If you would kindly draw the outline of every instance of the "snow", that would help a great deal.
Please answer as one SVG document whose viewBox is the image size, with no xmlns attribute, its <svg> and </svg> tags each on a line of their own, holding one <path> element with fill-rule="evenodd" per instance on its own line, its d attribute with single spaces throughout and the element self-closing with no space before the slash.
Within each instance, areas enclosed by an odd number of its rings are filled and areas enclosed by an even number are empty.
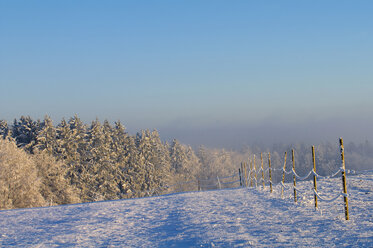
<svg viewBox="0 0 373 248">
<path fill-rule="evenodd" d="M 350 213 L 350 221 L 344 219 L 343 196 L 331 203 L 320 201 L 318 210 L 314 209 L 312 181 L 297 182 L 298 194 L 298 203 L 293 203 L 293 189 L 291 184 L 286 184 L 285 195 L 281 199 L 281 185 L 275 185 L 273 194 L 269 194 L 269 187 L 224 189 L 201 192 L 191 192 L 144 198 L 39 208 L 0 211 L 0 247 L 7 247 L 352 247 L 373 247 L 373 174 L 347 177 Z M 341 192 L 342 183 L 340 178 L 318 180 L 318 193 L 329 200 Z"/>
</svg>

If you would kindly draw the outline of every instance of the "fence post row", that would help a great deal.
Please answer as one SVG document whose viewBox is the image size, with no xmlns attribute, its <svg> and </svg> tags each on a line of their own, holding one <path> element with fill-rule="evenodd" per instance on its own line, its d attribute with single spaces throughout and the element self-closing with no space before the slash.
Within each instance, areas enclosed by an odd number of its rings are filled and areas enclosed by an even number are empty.
<svg viewBox="0 0 373 248">
<path fill-rule="evenodd" d="M 292 154 L 292 169 L 293 179 L 294 201 L 296 204 L 297 200 L 297 196 L 296 179 L 297 177 L 301 180 L 308 178 L 310 174 L 313 174 L 314 198 L 314 204 L 316 211 L 318 207 L 318 198 L 319 198 L 317 190 L 317 180 L 316 163 L 315 146 L 312 146 L 312 157 L 313 169 L 306 177 L 302 178 L 297 175 L 295 171 L 295 153 L 294 149 L 291 150 Z M 253 181 L 255 178 L 255 185 L 257 188 L 257 174 L 255 158 L 256 158 L 255 153 L 252 160 L 249 156 L 247 167 L 250 169 L 247 177 L 246 170 L 246 162 L 241 163 L 241 168 L 239 168 L 239 172 L 240 186 L 244 186 L 248 187 L 248 181 L 250 176 L 250 187 L 253 187 Z M 340 169 L 342 175 L 343 191 L 345 214 L 345 219 L 349 220 L 348 196 L 347 192 L 346 171 L 344 149 L 343 140 L 341 137 L 339 140 L 340 144 L 340 148 L 341 160 L 342 165 Z M 281 197 L 284 198 L 285 179 L 285 175 L 289 172 L 286 172 L 287 152 L 285 152 L 283 169 L 281 185 Z M 271 160 L 271 155 L 268 151 L 268 169 L 269 175 L 270 193 L 273 193 L 272 173 Z M 263 183 L 263 188 L 265 188 L 265 184 L 263 162 L 263 153 L 260 154 L 261 162 L 262 177 Z M 332 200 L 326 200 L 320 197 L 320 201 L 326 201 L 331 202 L 338 198 L 341 195 L 339 195 Z M 218 177 L 219 188 L 221 188 L 220 182 Z"/>
<path fill-rule="evenodd" d="M 297 176 L 293 175 L 293 179 L 294 191 L 294 202 L 297 202 L 297 198 L 296 185 L 296 177 Z M 294 149 L 292 149 L 292 159 L 293 171 L 295 171 L 295 166 L 294 153 Z"/>
<path fill-rule="evenodd" d="M 315 191 L 314 196 L 315 208 L 317 209 L 318 204 L 317 197 L 316 192 L 317 194 L 317 187 L 316 170 L 315 153 L 315 146 L 312 146 L 312 151 L 313 167 L 313 173 L 314 171 L 313 175 L 314 189 Z"/>
<path fill-rule="evenodd" d="M 347 192 L 346 175 L 345 166 L 344 149 L 343 140 L 344 139 L 340 138 L 340 148 L 342 164 L 342 177 L 343 189 L 345 208 L 345 219 L 348 220 L 349 220 L 349 216 L 348 201 Z"/>
</svg>

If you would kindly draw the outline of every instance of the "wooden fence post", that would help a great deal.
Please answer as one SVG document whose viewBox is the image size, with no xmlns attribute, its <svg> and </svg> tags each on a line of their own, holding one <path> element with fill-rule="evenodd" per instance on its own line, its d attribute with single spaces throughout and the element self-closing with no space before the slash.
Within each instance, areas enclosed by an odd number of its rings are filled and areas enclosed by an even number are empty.
<svg viewBox="0 0 373 248">
<path fill-rule="evenodd" d="M 221 189 L 221 185 L 218 175 L 217 178 L 219 189 Z"/>
<path fill-rule="evenodd" d="M 200 180 L 198 178 L 197 182 L 198 186 L 198 191 L 201 191 Z"/>
<path fill-rule="evenodd" d="M 296 185 L 296 178 L 295 174 L 293 174 L 293 178 L 294 192 L 294 202 L 297 202 L 297 198 Z M 295 166 L 294 153 L 294 149 L 292 149 L 292 163 L 293 167 L 292 167 L 295 173 Z"/>
<path fill-rule="evenodd" d="M 315 208 L 317 209 L 318 204 L 317 199 L 317 194 L 316 196 L 317 190 L 317 181 L 315 173 L 316 175 L 316 170 L 315 153 L 315 148 L 316 147 L 312 146 L 312 155 L 313 163 L 313 167 L 314 177 L 313 175 L 314 189 L 315 191 L 314 196 Z"/>
<path fill-rule="evenodd" d="M 241 168 L 237 169 L 239 170 L 239 174 L 240 186 L 242 187 L 243 184 L 242 183 Z M 241 164 L 242 166 L 242 163 Z"/>
<path fill-rule="evenodd" d="M 287 152 L 285 152 L 284 162 L 283 171 L 282 181 L 282 185 L 281 189 L 282 189 L 281 193 L 281 197 L 285 196 L 284 195 L 284 191 L 285 175 L 286 164 L 287 156 Z"/>
<path fill-rule="evenodd" d="M 256 157 L 254 153 L 253 162 L 254 175 L 255 181 L 255 187 L 257 187 L 257 176 L 256 167 L 256 163 L 255 159 Z"/>
<path fill-rule="evenodd" d="M 253 172 L 252 165 L 252 160 L 249 159 L 250 165 L 250 187 L 253 187 L 253 183 L 252 170 Z"/>
<path fill-rule="evenodd" d="M 264 190 L 265 186 L 264 174 L 263 163 L 263 157 L 261 152 L 261 166 L 262 174 L 263 188 Z"/>
<path fill-rule="evenodd" d="M 269 171 L 269 175 L 270 189 L 270 193 L 274 192 L 273 191 L 272 187 L 272 183 L 271 168 L 271 161 L 270 152 L 268 152 L 268 159 Z"/>
<path fill-rule="evenodd" d="M 245 182 L 245 186 L 248 187 L 247 174 L 247 165 L 245 161 L 244 163 L 244 170 Z"/>
<path fill-rule="evenodd" d="M 245 163 L 241 162 L 241 169 L 242 183 L 243 188 L 245 184 L 244 169 L 244 164 Z"/>
<path fill-rule="evenodd" d="M 348 205 L 347 188 L 346 177 L 345 164 L 344 149 L 343 140 L 344 139 L 340 138 L 340 148 L 342 164 L 342 175 L 343 191 L 344 195 L 345 211 L 345 219 L 348 220 L 349 220 L 349 212 Z"/>
</svg>

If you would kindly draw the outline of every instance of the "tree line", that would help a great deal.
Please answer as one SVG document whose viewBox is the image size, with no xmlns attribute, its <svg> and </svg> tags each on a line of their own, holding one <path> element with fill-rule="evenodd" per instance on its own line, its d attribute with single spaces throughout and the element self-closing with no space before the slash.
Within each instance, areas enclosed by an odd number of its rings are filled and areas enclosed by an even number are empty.
<svg viewBox="0 0 373 248">
<path fill-rule="evenodd" d="M 196 153 L 191 147 L 174 140 L 170 143 L 162 141 L 157 131 L 142 130 L 135 135 L 129 135 L 121 121 L 111 124 L 106 120 L 102 123 L 96 119 L 87 126 L 83 121 L 76 115 L 67 120 L 63 119 L 55 126 L 50 117 L 46 116 L 43 120 L 34 120 L 28 116 L 22 116 L 19 120 L 15 119 L 11 126 L 5 120 L 0 121 L 0 188 L 0 209 L 54 205 L 82 202 L 121 199 L 157 195 L 165 192 L 191 190 L 195 190 L 196 184 L 180 186 L 176 183 L 193 180 L 200 178 L 207 179 L 219 173 L 227 175 L 231 173 L 234 163 L 229 152 L 215 151 L 202 147 Z"/>
<path fill-rule="evenodd" d="M 120 121 L 111 124 L 106 120 L 102 123 L 97 119 L 88 124 L 83 123 L 77 115 L 67 120 L 63 119 L 56 126 L 48 115 L 42 120 L 34 120 L 28 116 L 23 116 L 9 125 L 5 120 L 0 120 L 0 209 L 31 207 L 130 198 L 157 195 L 169 192 L 193 190 L 197 190 L 197 183 L 177 184 L 189 181 L 205 180 L 219 176 L 229 176 L 237 172 L 241 162 L 247 161 L 253 154 L 257 155 L 256 165 L 260 166 L 260 153 L 263 152 L 264 166 L 266 166 L 266 153 L 271 152 L 272 167 L 282 168 L 284 151 L 295 149 L 296 171 L 300 174 L 310 171 L 312 159 L 309 146 L 302 144 L 289 145 L 285 144 L 277 144 L 269 148 L 257 146 L 248 146 L 239 151 L 227 151 L 223 149 L 209 149 L 201 145 L 196 151 L 174 139 L 171 143 L 162 141 L 158 131 L 142 130 L 131 136 Z M 352 143 L 346 144 L 346 165 L 348 169 L 373 169 L 373 146 L 367 141 L 358 145 Z M 338 143 L 334 143 L 326 143 L 316 146 L 317 170 L 319 174 L 327 175 L 341 167 Z"/>
</svg>

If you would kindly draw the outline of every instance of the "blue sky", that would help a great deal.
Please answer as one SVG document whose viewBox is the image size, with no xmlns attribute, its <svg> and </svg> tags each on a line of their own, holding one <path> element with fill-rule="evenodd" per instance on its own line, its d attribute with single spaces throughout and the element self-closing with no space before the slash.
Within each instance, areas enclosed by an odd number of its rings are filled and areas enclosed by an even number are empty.
<svg viewBox="0 0 373 248">
<path fill-rule="evenodd" d="M 145 128 L 158 128 L 165 138 L 176 137 L 188 143 L 200 142 L 215 145 L 212 137 L 219 135 L 223 137 L 216 145 L 267 140 L 271 143 L 293 136 L 289 141 L 326 140 L 346 136 L 350 139 L 373 139 L 373 15 L 373 2 L 369 1 L 108 1 L 0 1 L 0 119 L 12 120 L 26 114 L 39 119 L 48 114 L 57 122 L 63 117 L 68 118 L 76 113 L 87 123 L 96 118 L 114 121 L 119 119 L 133 132 Z M 298 130 L 299 136 L 289 133 L 294 128 Z"/>
</svg>

